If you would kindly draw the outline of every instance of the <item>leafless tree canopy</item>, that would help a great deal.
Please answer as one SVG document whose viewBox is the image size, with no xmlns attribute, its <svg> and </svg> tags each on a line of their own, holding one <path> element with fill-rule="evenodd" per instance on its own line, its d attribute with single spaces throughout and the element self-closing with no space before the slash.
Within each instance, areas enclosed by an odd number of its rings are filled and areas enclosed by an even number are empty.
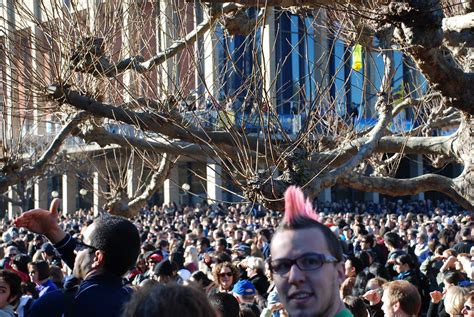
<svg viewBox="0 0 474 317">
<path fill-rule="evenodd" d="M 4 193 L 10 186 L 45 175 L 60 164 L 81 165 L 100 171 L 109 183 L 110 192 L 105 193 L 110 212 L 132 216 L 167 176 L 171 167 L 179 156 L 205 161 L 210 158 L 221 164 L 223 172 L 242 189 L 247 199 L 278 209 L 285 189 L 292 184 L 300 185 L 314 198 L 322 189 L 338 185 L 395 196 L 430 191 L 443 192 L 465 208 L 474 209 L 473 175 L 474 53 L 474 16 L 472 0 L 373 1 L 369 0 L 327 1 L 294 0 L 190 1 L 39 1 L 4 1 L 0 23 L 0 103 L 2 107 L 2 137 L 0 141 L 0 192 Z M 463 164 L 463 172 L 454 178 L 428 174 L 409 179 L 396 179 L 394 175 L 401 159 L 408 155 L 422 155 L 436 167 L 452 162 Z M 372 118 L 373 124 L 360 125 L 341 108 L 347 107 L 349 80 L 358 81 L 357 103 L 363 104 L 358 117 Z M 284 74 L 284 65 L 296 57 L 306 68 L 290 88 L 276 84 Z M 143 183 L 134 195 L 126 194 L 126 167 L 140 163 Z M 300 37 L 276 43 L 281 26 L 275 22 L 282 16 L 299 25 Z M 280 103 L 290 101 L 298 108 L 292 110 L 301 120 L 291 132 L 278 115 Z M 363 53 L 362 68 L 348 68 L 356 45 L 361 45 Z M 417 79 L 396 84 L 395 77 L 400 66 L 412 72 Z M 301 47 L 309 47 L 323 37 L 333 39 L 324 43 L 325 50 L 301 52 Z M 226 91 L 233 75 L 240 77 L 239 86 Z M 330 58 L 331 53 L 343 48 L 339 64 Z M 408 115 L 414 124 L 408 129 L 399 126 Z M 95 156 L 104 156 L 104 164 L 94 168 Z M 85 151 L 68 152 L 68 144 Z M 281 44 L 279 60 L 269 58 L 275 54 Z M 290 91 L 289 101 L 278 99 Z M 403 54 L 404 65 L 397 62 Z M 346 72 L 341 84 L 340 73 Z"/>
</svg>

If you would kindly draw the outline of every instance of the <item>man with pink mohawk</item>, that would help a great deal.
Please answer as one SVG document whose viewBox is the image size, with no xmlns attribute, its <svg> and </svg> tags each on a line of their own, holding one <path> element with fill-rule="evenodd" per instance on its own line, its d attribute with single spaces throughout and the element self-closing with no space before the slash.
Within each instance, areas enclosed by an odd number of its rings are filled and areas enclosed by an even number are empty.
<svg viewBox="0 0 474 317">
<path fill-rule="evenodd" d="M 285 214 L 282 222 L 273 237 L 271 245 L 271 258 L 270 267 L 273 273 L 275 283 L 281 301 L 291 317 L 344 317 L 353 315 L 345 307 L 339 295 L 339 288 L 345 277 L 344 270 L 343 252 L 339 241 L 329 228 L 318 222 L 318 215 L 299 187 L 290 186 L 285 193 Z"/>
</svg>

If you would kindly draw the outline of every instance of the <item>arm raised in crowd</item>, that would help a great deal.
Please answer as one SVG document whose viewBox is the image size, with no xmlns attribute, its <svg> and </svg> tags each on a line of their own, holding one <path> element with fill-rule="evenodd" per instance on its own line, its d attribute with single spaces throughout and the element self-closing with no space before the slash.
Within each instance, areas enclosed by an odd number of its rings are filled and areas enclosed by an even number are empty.
<svg viewBox="0 0 474 317">
<path fill-rule="evenodd" d="M 56 198 L 51 202 L 50 210 L 40 209 L 33 209 L 28 211 L 24 213 L 14 220 L 14 224 L 18 227 L 25 227 L 30 231 L 36 233 L 45 235 L 50 241 L 54 244 L 58 243 L 66 237 L 66 233 L 62 230 L 58 224 L 58 208 L 60 203 L 60 199 Z"/>
</svg>

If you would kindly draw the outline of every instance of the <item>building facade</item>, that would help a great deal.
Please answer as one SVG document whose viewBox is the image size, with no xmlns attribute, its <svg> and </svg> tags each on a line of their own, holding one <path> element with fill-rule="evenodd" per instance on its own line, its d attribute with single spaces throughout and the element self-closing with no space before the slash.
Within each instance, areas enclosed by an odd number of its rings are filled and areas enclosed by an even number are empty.
<svg viewBox="0 0 474 317">
<path fill-rule="evenodd" d="M 206 31 L 195 35 L 195 41 L 151 71 L 145 80 L 132 71 L 125 72 L 112 84 L 91 80 L 90 86 L 109 100 L 115 100 L 110 91 L 121 91 L 124 102 L 136 100 L 138 96 L 147 95 L 156 100 L 165 99 L 171 94 L 177 95 L 184 112 L 189 112 L 191 117 L 210 127 L 221 124 L 215 105 L 230 106 L 234 123 L 244 126 L 249 133 L 260 133 L 262 121 L 253 121 L 256 107 L 271 107 L 278 110 L 279 122 L 288 134 L 296 135 L 300 129 L 308 108 L 315 104 L 334 112 L 335 116 L 348 120 L 359 130 L 375 123 L 375 98 L 383 76 L 383 62 L 377 52 L 364 51 L 360 58 L 361 67 L 354 67 L 354 49 L 328 31 L 325 12 L 322 8 L 301 16 L 278 8 L 264 10 L 246 9 L 246 15 L 251 20 L 264 19 L 249 35 L 230 35 L 220 22 Z M 72 75 L 66 71 L 68 59 L 59 53 L 69 51 L 55 44 L 54 32 L 44 30 L 59 30 L 47 25 L 57 23 L 69 30 L 69 37 L 94 36 L 106 39 L 111 60 L 138 54 L 148 59 L 166 51 L 196 29 L 202 27 L 210 20 L 209 10 L 200 4 L 181 1 L 130 1 L 104 2 L 99 0 L 43 2 L 38 0 L 18 1 L 0 0 L 1 24 L 0 43 L 5 49 L 0 51 L 0 76 L 4 84 L 0 92 L 0 106 L 4 120 L 2 131 L 9 143 L 4 146 L 12 153 L 17 145 L 27 156 L 38 150 L 38 143 L 43 143 L 43 149 L 60 130 L 60 114 L 44 114 L 45 101 L 39 98 L 32 80 L 44 77 L 35 84 L 53 82 L 56 76 Z M 93 163 L 96 168 L 69 168 L 66 164 L 57 170 L 51 169 L 45 175 L 24 186 L 32 198 L 22 208 L 46 208 L 54 195 L 62 198 L 64 211 L 72 212 L 81 207 L 91 207 L 98 212 L 104 202 L 104 193 L 110 190 L 111 176 L 104 173 L 104 157 L 123 154 L 112 147 L 103 149 L 94 144 L 85 144 L 83 140 L 71 137 L 63 145 L 64 154 L 89 153 L 88 159 L 80 161 L 83 167 Z M 172 170 L 159 193 L 152 198 L 152 203 L 195 203 L 205 199 L 211 202 L 239 200 L 238 190 L 222 172 L 222 168 L 214 158 L 204 156 L 199 160 L 183 157 Z M 422 76 L 414 70 L 409 59 L 395 51 L 396 70 L 392 85 L 401 99 L 406 92 L 423 92 L 426 88 Z M 142 167 L 127 163 L 116 171 L 126 182 L 126 190 L 131 197 L 140 189 L 139 181 L 147 172 Z M 360 193 L 350 190 L 326 189 L 319 198 L 324 201 L 346 198 L 379 202 L 380 196 L 376 193 Z M 405 159 L 400 178 L 424 174 L 423 157 L 417 156 Z M 104 121 L 102 125 L 112 133 L 138 135 L 134 127 Z M 404 112 L 397 117 L 395 129 L 410 129 L 416 126 L 413 113 Z M 20 211 L 11 201 L 6 207 L 10 216 Z M 16 201 L 18 188 L 10 188 L 9 197 Z M 24 149 L 25 142 L 31 142 L 30 152 Z M 56 64 L 59 70 L 44 68 Z M 423 199 L 425 194 L 419 194 L 413 199 Z"/>
</svg>

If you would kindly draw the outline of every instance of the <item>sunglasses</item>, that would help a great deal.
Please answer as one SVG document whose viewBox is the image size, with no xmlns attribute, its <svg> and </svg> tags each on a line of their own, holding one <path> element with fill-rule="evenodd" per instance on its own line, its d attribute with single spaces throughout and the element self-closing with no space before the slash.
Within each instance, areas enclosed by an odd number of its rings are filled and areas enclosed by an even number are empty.
<svg viewBox="0 0 474 317">
<path fill-rule="evenodd" d="M 219 277 L 223 277 L 227 276 L 228 277 L 232 277 L 233 275 L 233 273 L 231 272 L 227 272 L 225 273 L 219 273 L 218 275 Z"/>
<path fill-rule="evenodd" d="M 83 242 L 78 240 L 76 240 L 76 244 L 75 251 L 77 252 L 81 251 L 85 249 L 90 249 L 94 251 L 99 250 L 98 248 L 94 247 Z"/>
</svg>

